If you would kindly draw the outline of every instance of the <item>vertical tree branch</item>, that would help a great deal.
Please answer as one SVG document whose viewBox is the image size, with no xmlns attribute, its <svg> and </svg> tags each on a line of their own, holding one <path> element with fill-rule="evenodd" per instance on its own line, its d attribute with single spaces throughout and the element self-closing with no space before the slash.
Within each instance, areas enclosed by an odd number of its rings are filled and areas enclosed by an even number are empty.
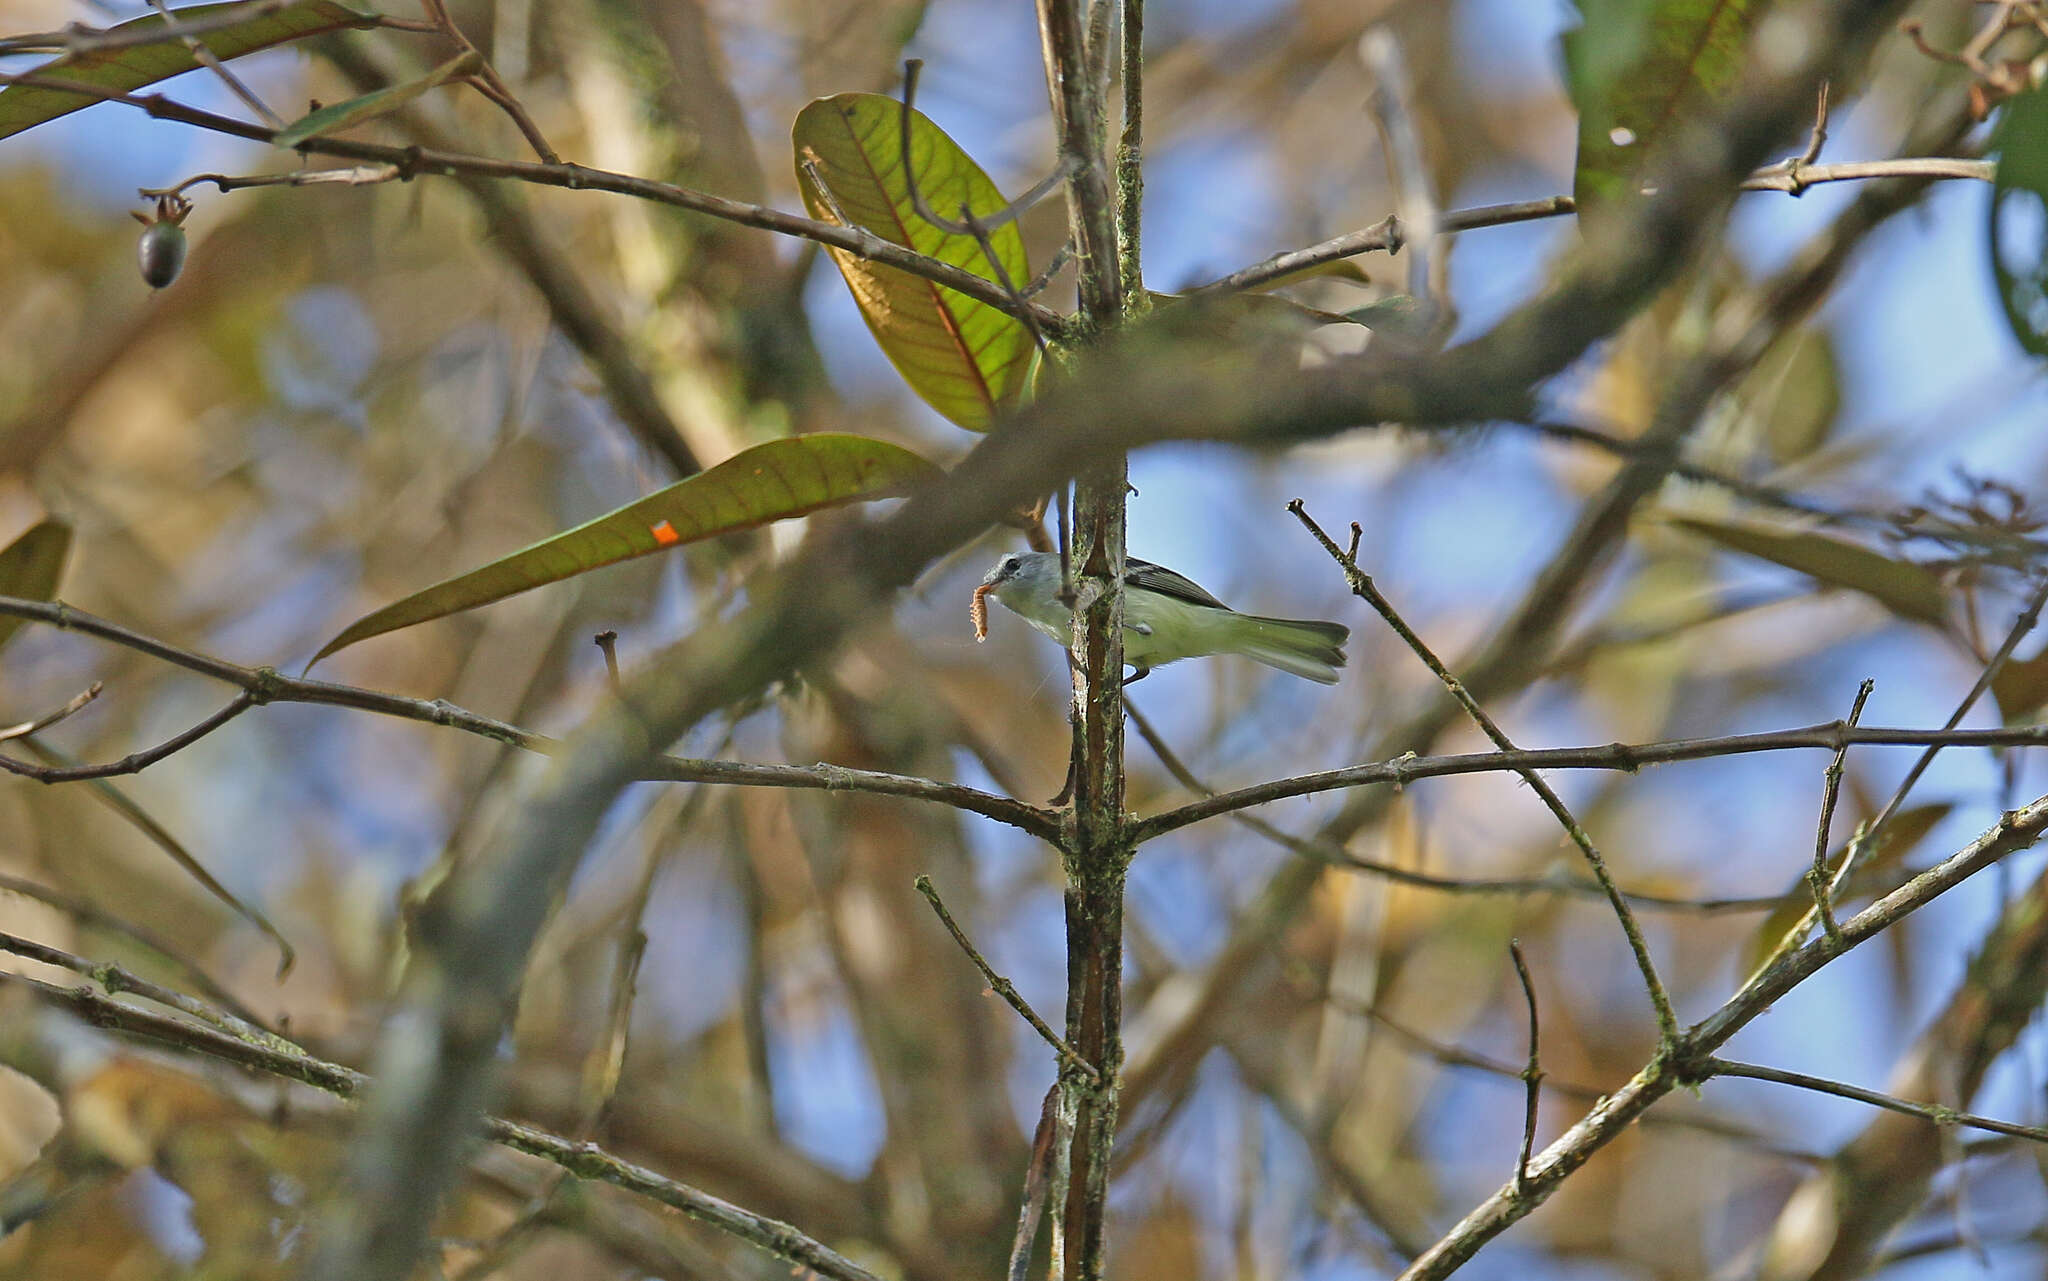
<svg viewBox="0 0 2048 1281">
<path fill-rule="evenodd" d="M 1143 41 L 1144 0 L 1123 0 L 1121 28 L 1122 129 L 1116 159 L 1118 254 L 1121 286 L 1126 299 L 1143 297 L 1141 250 L 1143 177 L 1142 156 L 1143 80 L 1144 64 Z"/>
<path fill-rule="evenodd" d="M 1121 987 L 1124 884 L 1130 849 L 1124 826 L 1124 756 L 1121 696 L 1126 467 L 1121 456 L 1082 475 L 1076 485 L 1070 588 L 1074 591 L 1074 743 L 1069 775 L 1073 785 L 1066 900 L 1068 987 L 1066 1040 L 1094 1070 L 1093 1082 L 1071 1069 L 1063 1071 L 1064 1087 L 1076 1096 L 1071 1175 L 1064 1211 L 1067 1235 L 1066 1275 L 1088 1281 L 1103 1276 L 1107 1192 L 1123 1056 Z M 1079 270 L 1080 310 L 1084 332 L 1099 334 L 1117 326 L 1126 306 L 1122 266 L 1119 210 L 1113 199 L 1106 160 L 1106 120 L 1100 83 L 1091 73 L 1081 0 L 1039 0 L 1040 28 L 1063 169 L 1069 170 L 1068 205 Z"/>
</svg>

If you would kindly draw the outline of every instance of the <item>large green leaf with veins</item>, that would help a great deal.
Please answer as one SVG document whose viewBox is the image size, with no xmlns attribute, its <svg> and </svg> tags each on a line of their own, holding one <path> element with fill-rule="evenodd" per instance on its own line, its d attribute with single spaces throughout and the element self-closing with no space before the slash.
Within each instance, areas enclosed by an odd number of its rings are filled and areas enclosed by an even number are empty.
<svg viewBox="0 0 2048 1281">
<path fill-rule="evenodd" d="M 857 435 L 822 433 L 766 442 L 647 497 L 464 574 L 425 589 L 361 618 L 324 645 L 309 665 L 358 641 L 472 608 L 606 566 L 700 540 L 847 503 L 899 495 L 939 472 L 933 464 L 899 446 Z"/>
<path fill-rule="evenodd" d="M 1014 221 L 988 230 L 987 241 L 1002 269 L 998 275 L 978 238 L 932 225 L 915 208 L 905 170 L 899 102 L 878 94 L 850 93 L 814 101 L 799 114 L 792 133 L 799 185 L 811 215 L 821 220 L 858 226 L 891 242 L 1020 290 L 1031 280 L 1021 233 Z M 955 424 L 979 432 L 1023 392 L 1034 352 L 1034 339 L 1022 321 L 933 282 L 834 248 L 830 250 L 878 344 L 915 392 Z M 908 160 L 927 209 L 957 223 L 963 206 L 979 217 L 995 215 L 1009 203 L 982 169 L 934 123 L 913 111 Z"/>
</svg>

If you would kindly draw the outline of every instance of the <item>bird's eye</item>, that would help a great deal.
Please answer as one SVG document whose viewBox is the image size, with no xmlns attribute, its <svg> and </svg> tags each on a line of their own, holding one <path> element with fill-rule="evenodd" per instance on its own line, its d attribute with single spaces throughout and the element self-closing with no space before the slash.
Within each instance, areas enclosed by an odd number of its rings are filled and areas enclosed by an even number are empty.
<svg viewBox="0 0 2048 1281">
<path fill-rule="evenodd" d="M 1001 575 L 1008 576 L 1015 573 L 1019 566 L 1019 557 L 1014 554 L 1004 556 L 1000 566 Z"/>
</svg>

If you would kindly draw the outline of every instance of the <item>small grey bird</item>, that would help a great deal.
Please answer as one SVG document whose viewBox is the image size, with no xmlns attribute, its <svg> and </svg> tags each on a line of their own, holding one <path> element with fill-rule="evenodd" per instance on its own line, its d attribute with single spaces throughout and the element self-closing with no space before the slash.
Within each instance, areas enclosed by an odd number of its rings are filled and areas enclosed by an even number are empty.
<svg viewBox="0 0 2048 1281">
<path fill-rule="evenodd" d="M 1350 629 L 1334 622 L 1272 618 L 1237 613 L 1183 575 L 1136 558 L 1126 560 L 1124 660 L 1136 670 L 1130 680 L 1140 679 L 1154 667 L 1186 658 L 1228 653 L 1241 655 L 1285 672 L 1327 685 L 1336 683 Z M 1060 601 L 1061 573 L 1059 557 L 1051 552 L 1024 552 L 1005 555 L 986 575 L 973 600 L 977 640 L 985 636 L 985 597 L 990 595 L 1029 624 L 1065 646 L 1071 641 L 1071 611 Z"/>
</svg>

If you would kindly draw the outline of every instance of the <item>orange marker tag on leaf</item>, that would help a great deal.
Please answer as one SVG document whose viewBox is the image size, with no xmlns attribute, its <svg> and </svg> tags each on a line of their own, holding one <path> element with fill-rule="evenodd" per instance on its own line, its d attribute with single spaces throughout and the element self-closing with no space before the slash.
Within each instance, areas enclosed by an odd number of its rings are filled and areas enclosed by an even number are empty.
<svg viewBox="0 0 2048 1281">
<path fill-rule="evenodd" d="M 650 532 L 660 546 L 671 546 L 681 541 L 680 536 L 668 521 L 664 520 L 650 527 Z"/>
</svg>

